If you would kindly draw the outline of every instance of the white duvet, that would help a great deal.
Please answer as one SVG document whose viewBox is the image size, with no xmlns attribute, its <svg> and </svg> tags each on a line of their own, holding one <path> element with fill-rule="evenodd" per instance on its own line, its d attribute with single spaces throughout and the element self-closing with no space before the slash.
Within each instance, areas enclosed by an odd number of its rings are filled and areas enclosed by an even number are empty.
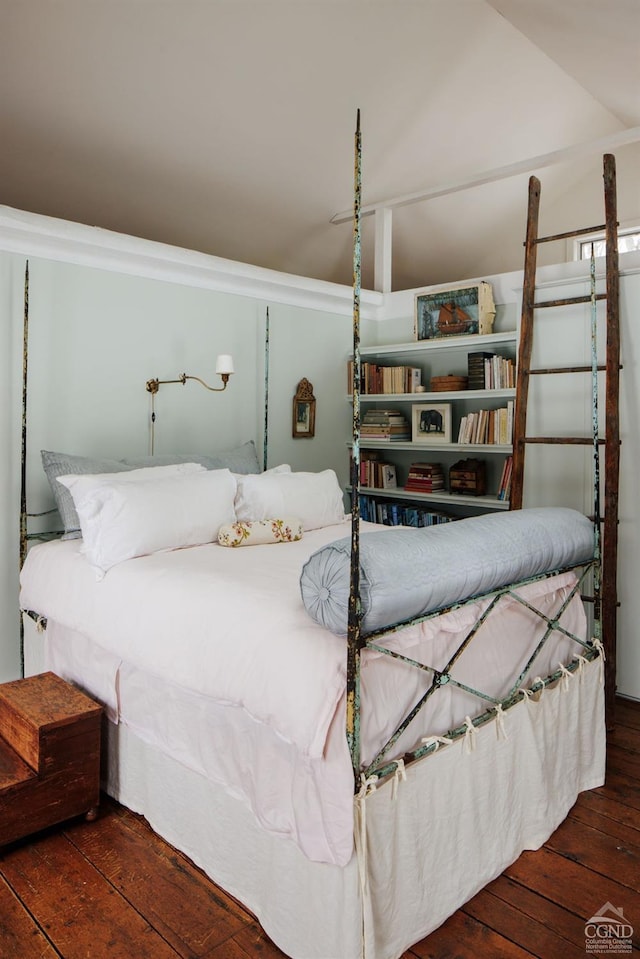
<svg viewBox="0 0 640 959">
<path fill-rule="evenodd" d="M 301 567 L 312 551 L 348 533 L 349 521 L 309 532 L 298 542 L 231 549 L 215 544 L 161 552 L 119 563 L 100 582 L 82 553 L 80 540 L 42 544 L 30 550 L 22 574 L 21 606 L 91 637 L 96 643 L 135 666 L 220 702 L 243 707 L 255 720 L 267 724 L 306 755 L 321 757 L 328 729 L 344 685 L 346 643 L 312 621 L 302 603 L 299 584 Z"/>
<path fill-rule="evenodd" d="M 48 667 L 77 682 L 106 704 L 111 717 L 132 726 L 141 737 L 225 787 L 248 804 L 264 828 L 294 841 L 310 859 L 344 865 L 353 853 L 353 782 L 344 729 L 346 642 L 312 621 L 302 603 L 299 584 L 301 567 L 313 551 L 348 534 L 351 523 L 347 522 L 306 533 L 300 542 L 228 549 L 215 544 L 155 554 L 121 563 L 98 582 L 76 540 L 43 544 L 30 550 L 21 575 L 21 607 L 47 617 Z M 515 601 L 505 601 L 458 660 L 454 673 L 459 681 L 501 697 L 507 693 L 544 631 L 544 624 Z M 362 671 L 363 761 L 369 762 L 392 731 L 403 707 L 408 710 L 423 693 L 430 676 L 379 654 L 366 653 Z M 392 635 L 387 645 L 421 662 L 441 668 L 474 622 L 482 604 L 476 603 Z M 395 746 L 396 756 L 417 745 L 424 734 L 442 734 L 487 705 L 449 684 L 441 688 Z M 527 598 L 552 617 L 575 580 L 571 573 L 525 587 Z M 563 637 L 546 643 L 524 685 L 571 659 L 579 647 Z M 586 627 L 583 606 L 577 597 L 561 618 L 566 628 L 584 637 Z M 382 529 L 365 523 L 363 529 Z"/>
</svg>

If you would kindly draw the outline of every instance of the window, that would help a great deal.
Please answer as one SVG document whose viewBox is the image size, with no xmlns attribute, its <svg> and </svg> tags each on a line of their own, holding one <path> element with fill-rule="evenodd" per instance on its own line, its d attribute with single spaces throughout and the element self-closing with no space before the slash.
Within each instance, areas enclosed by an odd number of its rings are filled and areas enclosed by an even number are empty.
<svg viewBox="0 0 640 959">
<path fill-rule="evenodd" d="M 594 257 L 605 257 L 606 248 L 604 234 L 595 234 L 588 239 L 583 239 L 577 242 L 575 258 L 583 260 L 591 258 L 591 247 L 594 246 Z M 640 229 L 632 229 L 618 232 L 618 253 L 625 253 L 640 250 Z"/>
</svg>

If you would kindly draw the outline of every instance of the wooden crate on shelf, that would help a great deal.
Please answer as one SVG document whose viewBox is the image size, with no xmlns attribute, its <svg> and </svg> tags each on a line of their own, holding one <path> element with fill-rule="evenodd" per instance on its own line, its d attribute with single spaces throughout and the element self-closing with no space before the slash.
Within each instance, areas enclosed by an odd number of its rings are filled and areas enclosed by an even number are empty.
<svg viewBox="0 0 640 959">
<path fill-rule="evenodd" d="M 451 493 L 482 496 L 486 494 L 486 463 L 482 460 L 470 458 L 456 462 L 450 469 L 449 476 L 449 488 Z"/>
</svg>

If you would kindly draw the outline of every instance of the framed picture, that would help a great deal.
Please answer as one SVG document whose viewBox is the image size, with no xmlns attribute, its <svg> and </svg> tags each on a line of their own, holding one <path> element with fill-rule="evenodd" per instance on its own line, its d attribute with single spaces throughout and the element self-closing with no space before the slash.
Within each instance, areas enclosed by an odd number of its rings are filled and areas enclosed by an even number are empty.
<svg viewBox="0 0 640 959">
<path fill-rule="evenodd" d="M 491 333 L 496 313 L 491 284 L 484 282 L 454 288 L 436 289 L 417 293 L 415 297 L 414 334 L 416 340 L 420 340 L 453 336 Z"/>
<path fill-rule="evenodd" d="M 451 404 L 430 403 L 414 405 L 412 411 L 412 442 L 422 444 L 442 444 L 451 442 Z"/>
<path fill-rule="evenodd" d="M 312 438 L 315 434 L 315 414 L 316 402 L 313 392 L 313 385 L 304 377 L 298 384 L 293 402 L 292 433 L 293 438 Z"/>
<path fill-rule="evenodd" d="M 396 465 L 388 463 L 383 463 L 381 472 L 382 488 L 389 489 L 393 489 L 397 487 Z"/>
</svg>

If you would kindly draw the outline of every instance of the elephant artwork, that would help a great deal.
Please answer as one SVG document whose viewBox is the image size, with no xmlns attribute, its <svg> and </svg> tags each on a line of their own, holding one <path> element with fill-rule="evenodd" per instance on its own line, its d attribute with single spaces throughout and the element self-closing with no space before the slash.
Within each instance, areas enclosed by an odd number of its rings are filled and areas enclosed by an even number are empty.
<svg viewBox="0 0 640 959">
<path fill-rule="evenodd" d="M 443 417 L 441 412 L 436 409 L 425 409 L 420 412 L 419 433 L 428 433 L 432 432 L 443 433 Z"/>
<path fill-rule="evenodd" d="M 428 443 L 441 445 L 451 443 L 451 409 L 450 404 L 435 404 L 413 406 L 412 425 L 412 441 L 422 444 Z"/>
</svg>

